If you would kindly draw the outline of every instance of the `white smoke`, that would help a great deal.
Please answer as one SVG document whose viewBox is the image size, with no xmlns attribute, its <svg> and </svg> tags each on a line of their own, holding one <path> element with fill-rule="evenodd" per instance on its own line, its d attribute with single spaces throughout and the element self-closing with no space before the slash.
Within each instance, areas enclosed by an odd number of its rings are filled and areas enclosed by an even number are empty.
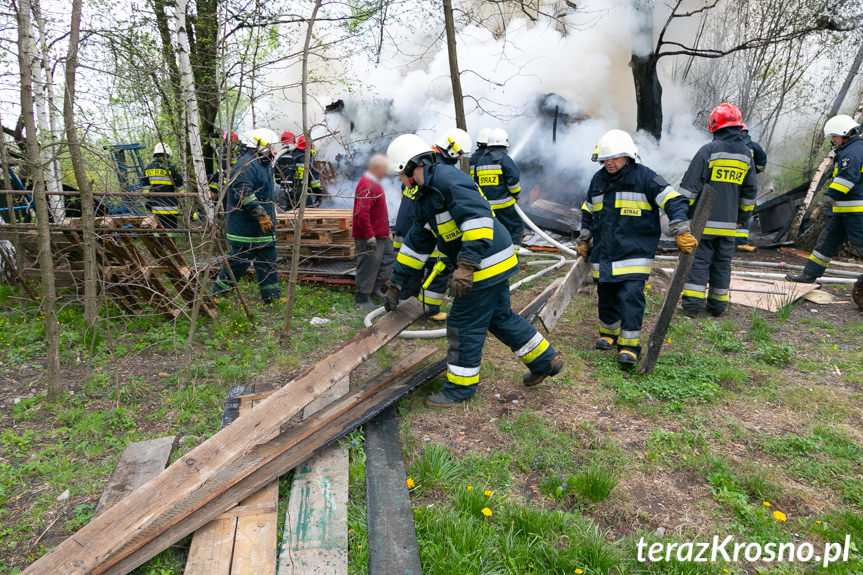
<svg viewBox="0 0 863 575">
<path fill-rule="evenodd" d="M 612 127 L 635 132 L 635 95 L 629 62 L 638 24 L 628 2 L 609 7 L 607 2 L 587 1 L 565 19 L 566 34 L 561 34 L 559 23 L 546 17 L 534 22 L 516 18 L 496 33 L 476 25 L 458 31 L 458 52 L 469 132 L 474 136 L 482 126 L 505 127 L 510 134 L 511 153 L 524 169 L 523 188 L 555 181 L 569 204 L 579 205 L 590 177 L 600 166 L 589 161 L 597 140 Z M 394 136 L 412 131 L 432 143 L 436 135 L 455 124 L 446 46 L 437 35 L 417 34 L 416 30 L 440 29 L 438 22 L 418 21 L 412 27 L 409 13 L 400 15 L 406 25 L 393 26 L 383 48 L 379 65 L 363 50 L 315 59 L 310 63 L 316 82 L 309 87 L 315 103 L 311 113 L 320 159 L 336 162 L 342 176 L 334 191 L 342 205 L 348 205 L 361 169 L 348 169 L 350 162 L 362 163 L 371 151 L 383 151 Z M 687 95 L 664 77 L 665 127 L 660 146 L 647 135 L 636 136 L 643 162 L 674 183 L 680 179 L 689 159 L 708 138 L 707 133 L 695 129 Z M 297 131 L 300 103 L 277 92 L 269 105 L 274 121 Z M 549 94 L 558 95 L 559 113 L 584 120 L 566 124 L 562 115 L 558 123 L 556 143 L 552 141 L 553 106 L 546 106 L 546 114 L 539 115 L 541 101 Z M 342 113 L 325 113 L 323 107 L 340 99 L 345 103 Z M 391 218 L 398 204 L 398 186 L 389 186 Z M 282 71 L 270 81 L 285 82 L 285 74 L 297 74 L 297 69 Z"/>
</svg>

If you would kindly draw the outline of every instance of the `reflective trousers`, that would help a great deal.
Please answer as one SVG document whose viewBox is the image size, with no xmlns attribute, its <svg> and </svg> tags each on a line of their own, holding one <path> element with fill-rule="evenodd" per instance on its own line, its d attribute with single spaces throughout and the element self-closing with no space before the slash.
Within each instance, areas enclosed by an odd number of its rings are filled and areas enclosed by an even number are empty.
<svg viewBox="0 0 863 575">
<path fill-rule="evenodd" d="M 447 320 L 447 335 L 449 343 L 447 358 L 447 380 L 443 389 L 444 394 L 458 401 L 473 397 L 477 391 L 483 346 L 489 332 L 510 348 L 521 361 L 534 373 L 546 373 L 550 368 L 550 363 L 557 353 L 548 341 L 528 322 L 511 309 L 509 283 L 505 281 L 494 285 L 473 290 L 465 297 L 455 299 Z"/>
<path fill-rule="evenodd" d="M 816 277 L 823 275 L 831 260 L 837 253 L 847 239 L 856 253 L 863 254 L 863 213 L 854 214 L 832 214 L 829 221 L 820 234 L 816 246 L 804 268 L 804 272 Z"/>
<path fill-rule="evenodd" d="M 269 303 L 281 297 L 276 266 L 276 247 L 272 243 L 264 246 L 232 245 L 231 251 L 227 254 L 229 264 L 235 278 L 240 279 L 246 272 L 251 264 L 253 265 L 261 296 L 264 303 Z M 235 287 L 230 275 L 224 263 L 213 286 L 213 295 L 224 295 Z"/>
<path fill-rule="evenodd" d="M 735 236 L 723 236 L 715 237 L 711 236 L 702 238 L 696 250 L 694 261 L 684 286 L 682 301 L 682 307 L 689 313 L 699 313 L 703 308 L 707 299 L 707 310 L 714 315 L 720 315 L 728 308 L 729 290 L 731 275 L 731 264 L 735 249 Z"/>
<path fill-rule="evenodd" d="M 598 293 L 598 311 L 600 322 L 600 336 L 610 338 L 617 345 L 619 350 L 629 350 L 639 355 L 641 350 L 640 341 L 640 335 L 645 307 L 645 280 L 634 279 L 615 282 L 598 283 L 597 287 Z"/>
</svg>

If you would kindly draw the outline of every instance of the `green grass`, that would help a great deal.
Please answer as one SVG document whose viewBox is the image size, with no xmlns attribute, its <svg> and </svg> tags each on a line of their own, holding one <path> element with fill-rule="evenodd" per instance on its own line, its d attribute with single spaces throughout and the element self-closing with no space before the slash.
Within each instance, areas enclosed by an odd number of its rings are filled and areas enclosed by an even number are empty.
<svg viewBox="0 0 863 575">
<path fill-rule="evenodd" d="M 445 446 L 437 444 L 431 444 L 424 448 L 421 454 L 411 464 L 407 470 L 407 474 L 416 484 L 418 489 L 425 491 L 444 488 L 454 482 L 460 476 L 460 469 L 456 460 Z"/>
</svg>

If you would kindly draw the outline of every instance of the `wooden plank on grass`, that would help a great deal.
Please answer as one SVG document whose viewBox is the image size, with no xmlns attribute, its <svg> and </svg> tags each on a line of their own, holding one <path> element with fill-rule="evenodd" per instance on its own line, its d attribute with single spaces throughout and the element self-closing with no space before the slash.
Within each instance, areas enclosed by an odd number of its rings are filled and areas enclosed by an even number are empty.
<svg viewBox="0 0 863 575">
<path fill-rule="evenodd" d="M 421 567 L 409 493 L 406 483 L 406 476 L 395 408 L 391 406 L 365 426 L 367 516 L 369 553 L 369 575 L 421 575 Z"/>
<path fill-rule="evenodd" d="M 104 572 L 202 508 L 279 455 L 278 451 L 254 449 L 270 442 L 272 435 L 294 415 L 382 347 L 422 314 L 422 304 L 413 297 L 385 316 L 377 323 L 361 331 L 352 339 L 267 399 L 179 459 L 156 477 L 95 519 L 23 571 L 26 575 L 47 574 L 81 575 Z M 222 504 L 207 520 L 226 510 L 240 499 Z M 250 494 L 278 476 L 257 484 Z M 162 542 L 165 548 L 178 539 Z"/>
<path fill-rule="evenodd" d="M 184 575 L 195 575 L 199 574 L 214 575 L 229 575 L 231 568 L 237 521 L 237 514 L 223 514 L 204 525 L 194 533 L 184 571 Z M 220 427 L 222 429 L 237 419 L 240 414 L 241 398 L 247 393 L 254 393 L 254 385 L 238 385 L 231 387 L 225 402 Z M 238 510 L 237 506 L 229 511 Z"/>
<path fill-rule="evenodd" d="M 278 481 L 274 481 L 256 493 L 244 499 L 235 507 L 206 524 L 195 532 L 183 575 L 275 575 L 277 530 Z M 256 403 L 267 398 L 273 391 L 255 393 L 253 386 L 232 389 L 226 404 L 223 426 L 232 422 L 231 415 L 235 418 L 249 412 Z M 236 395 L 239 391 L 252 393 L 250 395 Z"/>
<path fill-rule="evenodd" d="M 276 575 L 278 507 L 278 479 L 275 479 L 259 491 L 241 501 L 239 507 L 252 507 L 261 506 L 262 510 L 258 513 L 238 515 L 230 575 Z M 252 410 L 254 406 L 267 399 L 256 394 L 256 398 L 241 399 L 240 410 L 241 417 Z"/>
<path fill-rule="evenodd" d="M 346 575 L 348 571 L 348 548 L 347 515 L 349 459 L 348 448 L 336 444 L 325 448 L 295 469 L 285 521 L 282 548 L 279 564 L 279 575 L 307 574 L 312 575 Z M 310 417 L 319 410 L 349 392 L 349 378 L 344 378 L 327 392 L 305 408 L 305 417 Z"/>
<path fill-rule="evenodd" d="M 94 511 L 94 517 L 98 516 L 164 470 L 170 456 L 176 437 L 172 435 L 154 439 L 130 443 L 126 445 L 122 454 Z"/>
<path fill-rule="evenodd" d="M 109 567 L 96 570 L 93 574 L 124 575 L 176 542 L 234 506 L 235 504 L 305 460 L 317 450 L 336 441 L 372 418 L 383 409 L 414 389 L 441 374 L 445 368 L 445 359 L 422 369 L 413 376 L 406 377 L 437 350 L 427 347 L 419 350 L 307 419 L 292 426 L 271 441 L 257 446 L 236 461 L 217 472 L 212 480 L 221 484 L 233 477 L 237 469 L 251 470 L 244 477 L 216 494 L 193 513 L 184 517 L 155 537 Z"/>
<path fill-rule="evenodd" d="M 558 286 L 548 302 L 539 314 L 540 319 L 547 332 L 552 331 L 570 303 L 574 294 L 590 275 L 591 269 L 590 265 L 586 258 L 580 257 L 573 265 L 565 277 L 562 283 Z"/>
<path fill-rule="evenodd" d="M 644 354 L 637 371 L 643 374 L 650 374 L 654 368 L 679 299 L 683 291 L 683 287 L 695 257 L 695 249 L 691 254 L 681 253 L 676 270 L 672 277 L 655 324 L 647 342 Z M 715 188 L 706 183 L 696 202 L 690 225 L 692 235 L 700 242 L 705 225 L 710 215 L 716 194 Z"/>
</svg>

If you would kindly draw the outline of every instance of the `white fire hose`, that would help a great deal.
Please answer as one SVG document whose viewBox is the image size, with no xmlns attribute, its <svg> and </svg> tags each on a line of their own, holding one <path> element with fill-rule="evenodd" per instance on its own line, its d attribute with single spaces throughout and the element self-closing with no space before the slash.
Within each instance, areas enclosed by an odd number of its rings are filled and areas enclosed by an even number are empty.
<svg viewBox="0 0 863 575">
<path fill-rule="evenodd" d="M 527 262 L 527 265 L 538 264 L 549 265 L 538 272 L 520 280 L 510 285 L 510 292 L 524 284 L 560 268 L 572 260 L 567 260 L 563 255 L 547 254 L 534 254 L 521 251 L 520 257 L 556 257 L 557 261 L 546 259 L 539 262 Z M 576 252 L 554 240 L 535 225 L 519 207 L 515 204 L 517 212 L 522 219 L 530 228 L 544 239 L 567 254 L 578 257 L 580 256 Z M 410 330 L 402 331 L 398 337 L 409 339 L 434 339 L 446 336 L 446 328 L 430 330 Z M 364 327 L 370 327 L 375 319 L 385 313 L 385 307 L 378 307 L 364 317 Z"/>
</svg>

